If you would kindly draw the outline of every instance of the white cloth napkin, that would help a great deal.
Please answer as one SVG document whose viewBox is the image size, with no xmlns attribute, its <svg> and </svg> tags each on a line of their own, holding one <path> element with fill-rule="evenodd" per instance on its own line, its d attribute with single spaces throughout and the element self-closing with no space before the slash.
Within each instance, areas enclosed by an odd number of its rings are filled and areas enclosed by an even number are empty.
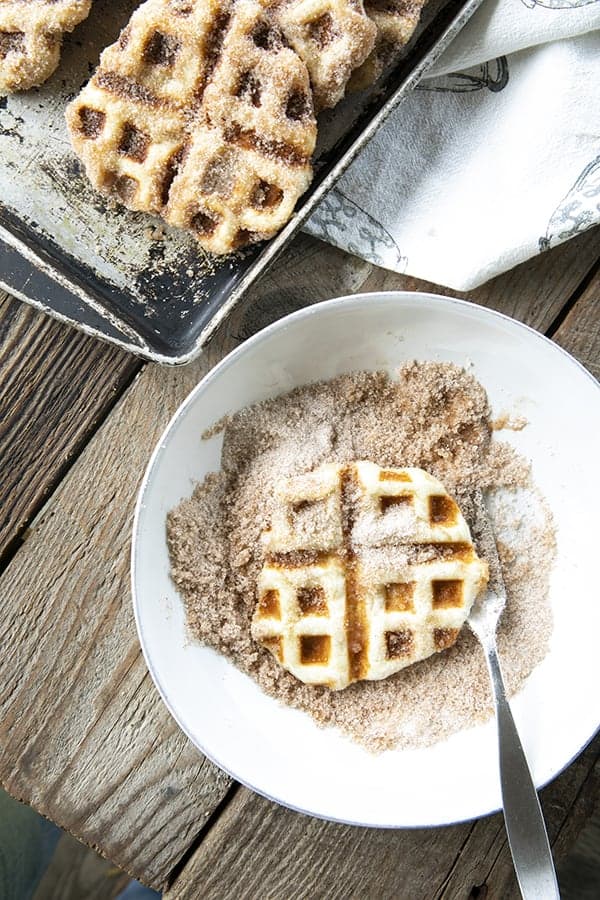
<svg viewBox="0 0 600 900">
<path fill-rule="evenodd" d="M 448 49 L 426 81 L 403 102 L 312 215 L 305 230 L 380 266 L 465 291 L 600 222 L 600 0 L 488 0 Z"/>
</svg>

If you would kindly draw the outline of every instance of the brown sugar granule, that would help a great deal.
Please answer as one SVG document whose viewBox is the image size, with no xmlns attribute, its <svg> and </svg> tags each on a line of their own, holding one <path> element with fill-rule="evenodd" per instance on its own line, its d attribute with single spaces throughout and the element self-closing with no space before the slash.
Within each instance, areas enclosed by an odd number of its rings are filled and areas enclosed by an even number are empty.
<svg viewBox="0 0 600 900">
<path fill-rule="evenodd" d="M 186 604 L 189 628 L 196 638 L 227 656 L 268 694 L 311 715 L 319 724 L 337 727 L 372 751 L 430 745 L 491 715 L 491 698 L 483 655 L 473 635 L 465 627 L 454 646 L 383 681 L 355 683 L 341 692 L 304 685 L 277 664 L 274 658 L 251 639 L 250 626 L 256 600 L 256 583 L 263 561 L 260 535 L 269 523 L 274 484 L 281 479 L 309 471 L 324 463 L 366 459 L 385 467 L 421 467 L 440 479 L 468 516 L 471 492 L 481 488 L 491 499 L 491 508 L 507 592 L 507 607 L 499 629 L 498 644 L 509 692 L 515 692 L 547 652 L 552 623 L 547 597 L 549 572 L 555 551 L 552 516 L 531 482 L 530 465 L 507 444 L 493 440 L 489 405 L 484 388 L 471 375 L 450 363 L 412 363 L 402 366 L 396 380 L 381 372 L 361 372 L 310 385 L 245 409 L 217 424 L 206 436 L 223 432 L 222 471 L 210 475 L 168 516 L 167 535 L 174 581 Z M 396 637 L 391 644 L 395 653 L 401 649 Z"/>
<path fill-rule="evenodd" d="M 505 430 L 520 431 L 526 427 L 528 423 L 527 419 L 523 416 L 519 415 L 513 415 L 507 412 L 503 412 L 492 421 L 491 426 L 493 431 Z"/>
</svg>

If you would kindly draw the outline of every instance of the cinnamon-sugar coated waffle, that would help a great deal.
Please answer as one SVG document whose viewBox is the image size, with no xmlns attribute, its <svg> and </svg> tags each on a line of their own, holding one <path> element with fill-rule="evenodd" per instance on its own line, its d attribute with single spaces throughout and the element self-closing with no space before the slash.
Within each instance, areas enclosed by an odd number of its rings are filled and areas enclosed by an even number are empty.
<svg viewBox="0 0 600 900">
<path fill-rule="evenodd" d="M 98 70 L 66 112 L 72 144 L 85 165 L 88 176 L 97 188 L 113 195 L 131 209 L 160 213 L 169 223 L 191 230 L 206 249 L 223 254 L 243 245 L 272 236 L 287 222 L 300 195 L 307 189 L 312 173 L 310 159 L 315 146 L 316 132 L 308 72 L 297 54 L 285 45 L 281 32 L 261 2 L 245 0 L 229 5 L 213 0 L 148 0 L 134 14 L 118 41 L 102 53 Z"/>
<path fill-rule="evenodd" d="M 92 0 L 0 0 L 0 95 L 30 88 L 43 83 L 54 71 L 58 65 L 63 34 L 72 31 L 89 13 Z"/>
<path fill-rule="evenodd" d="M 487 564 L 477 557 L 465 519 L 440 482 L 419 468 L 383 469 L 366 461 L 346 465 L 328 464 L 307 475 L 294 478 L 279 487 L 271 526 L 263 537 L 265 560 L 259 579 L 257 605 L 252 624 L 253 637 L 271 651 L 278 661 L 302 682 L 340 689 L 357 680 L 379 680 L 454 644 L 475 599 L 487 582 Z"/>
<path fill-rule="evenodd" d="M 374 49 L 362 65 L 354 71 L 349 85 L 352 90 L 362 90 L 377 80 L 384 68 L 391 64 L 394 59 L 411 38 L 419 22 L 421 14 L 427 0 L 365 0 L 365 12 L 376 27 L 376 39 Z"/>
<path fill-rule="evenodd" d="M 287 40 L 306 64 L 310 75 L 316 110 L 335 106 L 344 95 L 347 83 L 353 71 L 363 64 L 373 49 L 377 32 L 376 24 L 366 15 L 362 0 L 284 0 L 277 8 L 277 17 Z"/>
</svg>

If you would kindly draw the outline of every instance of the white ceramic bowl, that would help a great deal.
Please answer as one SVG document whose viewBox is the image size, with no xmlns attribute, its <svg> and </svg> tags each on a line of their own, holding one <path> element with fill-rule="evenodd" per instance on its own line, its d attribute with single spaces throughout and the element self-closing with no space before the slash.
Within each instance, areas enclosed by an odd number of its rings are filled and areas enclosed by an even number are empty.
<svg viewBox="0 0 600 900">
<path fill-rule="evenodd" d="M 182 604 L 170 579 L 165 532 L 165 515 L 209 472 L 219 468 L 221 438 L 200 441 L 201 432 L 225 414 L 309 382 L 360 369 L 394 369 L 405 360 L 420 359 L 468 364 L 487 390 L 494 410 L 522 413 L 530 424 L 521 432 L 502 435 L 533 461 L 534 476 L 558 518 L 558 557 L 551 581 L 554 628 L 550 650 L 511 705 L 538 786 L 553 778 L 590 741 L 600 722 L 597 643 L 600 630 L 597 511 L 600 507 L 600 392 L 598 383 L 574 359 L 538 333 L 500 314 L 461 301 L 414 293 L 361 294 L 319 304 L 282 319 L 236 349 L 203 379 L 176 413 L 153 454 L 142 485 L 135 519 L 132 558 L 133 598 L 140 639 L 150 672 L 173 717 L 200 750 L 242 783 L 287 806 L 330 819 L 382 827 L 440 825 L 494 812 L 501 805 L 493 721 L 457 734 L 431 748 L 371 755 L 335 730 L 319 728 L 308 715 L 277 704 L 223 657 L 189 639 Z"/>
</svg>

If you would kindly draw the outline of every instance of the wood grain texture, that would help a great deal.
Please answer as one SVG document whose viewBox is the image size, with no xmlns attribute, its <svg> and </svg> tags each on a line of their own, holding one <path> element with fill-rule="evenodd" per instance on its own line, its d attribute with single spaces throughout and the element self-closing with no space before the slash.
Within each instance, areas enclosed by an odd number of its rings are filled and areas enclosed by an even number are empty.
<svg viewBox="0 0 600 900">
<path fill-rule="evenodd" d="M 114 402 L 119 393 L 141 364 L 124 352 L 86 336 L 2 294 L 0 302 L 0 562 L 32 516 L 68 468 L 71 462 Z"/>
<path fill-rule="evenodd" d="M 585 824 L 570 854 L 559 867 L 559 880 L 561 888 L 562 900 L 597 900 L 600 895 L 600 797 L 597 793 L 596 800 L 596 807 L 593 814 Z"/>
<path fill-rule="evenodd" d="M 517 885 L 502 818 L 498 815 L 475 823 L 443 889 L 436 897 L 443 900 L 472 896 L 473 887 L 485 888 L 485 900 L 519 900 L 520 894 Z M 586 820 L 592 813 L 595 800 L 600 792 L 600 738 L 597 737 L 578 759 L 550 785 L 541 792 L 541 802 L 555 859 L 558 863 L 568 853 Z"/>
<path fill-rule="evenodd" d="M 151 449 L 172 412 L 211 361 L 208 357 L 200 365 L 181 371 L 148 370 L 160 386 L 161 406 L 140 378 L 85 451 L 30 529 L 27 539 L 5 572 L 0 590 L 6 602 L 0 639 L 2 646 L 19 650 L 2 661 L 2 699 L 0 721 L 0 776 L 10 793 L 33 804 L 39 811 L 95 847 L 123 868 L 159 886 L 226 791 L 229 780 L 193 750 L 158 699 L 138 646 L 129 593 L 129 545 L 135 494 Z"/>
<path fill-rule="evenodd" d="M 471 823 L 435 829 L 377 830 L 327 823 L 277 806 L 241 787 L 185 868 L 163 897 L 168 900 L 244 900 L 259 897 L 268 900 L 300 900 L 307 897 L 347 900 L 352 897 L 373 900 L 462 900 L 479 897 L 488 900 L 518 900 L 519 896 L 502 818 L 499 814 Z M 551 839 L 559 854 L 569 847 L 588 809 L 572 803 L 579 796 L 587 798 L 599 793 L 600 737 L 564 774 L 542 792 L 542 801 Z"/>
<path fill-rule="evenodd" d="M 153 446 L 175 409 L 201 377 L 237 340 L 224 329 L 198 361 L 182 370 L 149 366 L 138 376 L 29 529 L 26 540 L 4 572 L 0 588 L 4 600 L 0 624 L 0 645 L 15 649 L 0 660 L 0 779 L 11 794 L 25 801 L 146 883 L 160 887 L 229 788 L 229 779 L 199 754 L 181 733 L 159 699 L 142 658 L 135 629 L 129 590 L 129 549 L 133 510 L 139 484 Z M 357 265 L 338 251 L 331 251 L 326 277 L 353 279 Z"/>
<path fill-rule="evenodd" d="M 349 293 L 401 290 L 429 292 L 466 299 L 514 317 L 541 331 L 546 331 L 600 256 L 600 226 L 531 260 L 469 292 L 463 293 L 441 286 L 377 268 L 355 257 L 342 253 L 315 239 L 302 235 L 297 239 L 275 269 L 262 279 L 255 290 L 241 304 L 226 327 L 241 341 L 282 316 L 310 303 Z M 324 291 L 322 269 L 332 264 L 335 259 L 329 291 Z"/>
<path fill-rule="evenodd" d="M 431 900 L 444 882 L 450 861 L 459 855 L 471 829 L 466 823 L 443 832 L 431 829 L 413 829 L 404 831 L 367 829 L 330 823 L 286 810 L 244 789 L 240 789 L 184 871 L 164 896 L 166 900 L 184 900 L 201 896 L 207 900 L 228 900 L 259 897 L 265 900 L 296 900 L 309 897 L 342 900 L 349 898 L 396 898 L 400 900 Z"/>
<path fill-rule="evenodd" d="M 554 340 L 572 354 L 588 368 L 596 378 L 600 378 L 600 271 L 597 271 L 583 293 L 562 322 L 553 336 Z"/>
<path fill-rule="evenodd" d="M 26 539 L 1 578 L 0 642 L 13 650 L 0 661 L 0 778 L 8 789 L 148 884 L 161 887 L 229 789 L 229 780 L 190 746 L 160 702 L 140 654 L 129 598 L 129 539 L 136 492 L 153 445 L 170 416 L 193 385 L 230 348 L 269 321 L 315 300 L 377 286 L 371 265 L 302 236 L 256 286 L 197 361 L 185 369 L 166 370 L 147 365 L 97 431 L 30 528 Z M 593 261 L 587 234 L 578 256 L 568 244 L 545 255 L 543 309 L 539 304 L 538 276 L 511 273 L 471 293 L 475 300 L 509 312 L 518 309 L 523 319 L 547 328 L 580 280 Z M 319 842 L 310 851 L 316 870 L 325 867 L 329 825 L 319 824 Z M 384 849 L 389 838 L 373 837 L 366 846 L 363 831 L 354 863 L 370 856 L 370 841 Z M 423 836 L 422 874 L 437 851 Z M 385 288 L 405 289 L 409 282 L 404 277 L 385 275 Z M 469 833 L 467 826 L 459 826 L 453 846 L 457 854 Z M 416 843 L 401 866 L 422 853 Z M 446 858 L 437 870 L 441 880 L 447 876 Z M 566 282 L 562 273 L 571 266 L 576 269 Z"/>
<path fill-rule="evenodd" d="M 128 876 L 108 861 L 103 859 L 69 835 L 61 836 L 49 864 L 30 900 L 88 900 L 114 900 L 126 887 L 130 880 Z"/>
</svg>

